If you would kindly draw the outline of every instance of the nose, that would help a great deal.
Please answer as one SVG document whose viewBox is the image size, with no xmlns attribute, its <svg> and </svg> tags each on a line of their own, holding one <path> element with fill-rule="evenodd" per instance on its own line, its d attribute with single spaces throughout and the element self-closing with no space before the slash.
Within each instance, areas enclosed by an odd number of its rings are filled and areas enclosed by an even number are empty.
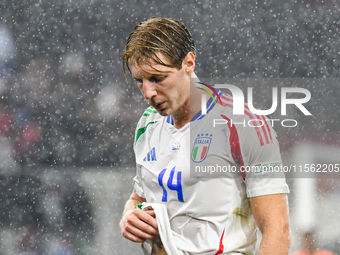
<svg viewBox="0 0 340 255">
<path fill-rule="evenodd" d="M 142 91 L 143 95 L 146 100 L 151 100 L 152 98 L 153 97 L 157 95 L 157 92 L 155 87 L 155 83 L 154 82 L 146 81 L 148 80 L 144 81 L 143 80 L 143 84 Z"/>
</svg>

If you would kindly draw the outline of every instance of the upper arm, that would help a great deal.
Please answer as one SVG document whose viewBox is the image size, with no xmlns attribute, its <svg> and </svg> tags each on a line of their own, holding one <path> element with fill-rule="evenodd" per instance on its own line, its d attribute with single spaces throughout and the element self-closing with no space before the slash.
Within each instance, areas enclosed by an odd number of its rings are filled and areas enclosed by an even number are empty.
<svg viewBox="0 0 340 255">
<path fill-rule="evenodd" d="M 267 195 L 255 197 L 250 198 L 252 211 L 254 216 L 255 221 L 262 233 L 271 228 L 277 228 L 281 231 L 289 231 L 289 220 L 288 203 L 287 194 L 273 194 L 271 195 Z"/>
</svg>

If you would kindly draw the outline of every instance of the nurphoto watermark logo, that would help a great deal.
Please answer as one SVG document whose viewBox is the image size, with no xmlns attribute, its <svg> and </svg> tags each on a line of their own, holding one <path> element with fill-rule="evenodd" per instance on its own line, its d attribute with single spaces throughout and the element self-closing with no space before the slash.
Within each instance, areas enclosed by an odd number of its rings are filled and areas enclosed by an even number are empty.
<svg viewBox="0 0 340 255">
<path fill-rule="evenodd" d="M 268 115 L 272 114 L 276 111 L 279 104 L 279 88 L 281 97 L 280 95 L 281 116 L 287 116 L 287 105 L 293 105 L 298 109 L 306 116 L 312 116 L 309 110 L 303 105 L 311 100 L 311 94 L 309 90 L 305 88 L 293 87 L 272 87 L 271 100 L 272 104 L 270 108 L 262 110 L 254 108 L 253 87 L 247 87 L 247 101 L 245 101 L 245 97 L 241 89 L 234 85 L 228 84 L 217 84 L 212 86 L 202 82 L 197 82 L 202 86 L 197 88 L 207 92 L 201 96 L 201 111 L 202 115 L 207 115 L 207 96 L 208 94 L 215 104 L 222 104 L 218 91 L 215 89 L 227 89 L 231 92 L 231 96 L 228 101 L 232 106 L 233 115 L 242 115 L 251 113 L 257 116 Z M 273 128 L 275 122 L 280 121 L 283 127 L 295 127 L 299 123 L 294 119 L 271 119 L 267 118 L 266 120 Z M 247 124 L 246 120 L 242 122 L 232 122 L 231 119 L 229 125 L 247 125 L 253 127 L 258 127 L 265 125 L 264 120 L 258 119 L 259 123 L 255 126 L 253 122 L 250 119 Z M 227 119 L 214 119 L 213 126 L 229 123 Z M 303 95 L 305 96 L 301 98 L 288 98 L 288 94 Z"/>
</svg>

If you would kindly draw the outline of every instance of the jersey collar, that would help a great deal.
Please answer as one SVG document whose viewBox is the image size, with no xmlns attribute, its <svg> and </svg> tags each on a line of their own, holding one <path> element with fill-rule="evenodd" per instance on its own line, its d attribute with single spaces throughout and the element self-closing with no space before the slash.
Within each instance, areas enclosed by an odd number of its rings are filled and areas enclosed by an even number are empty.
<svg viewBox="0 0 340 255">
<path fill-rule="evenodd" d="M 206 104 L 207 114 L 214 108 L 216 104 L 215 102 L 218 102 L 218 96 L 214 93 L 212 94 L 214 98 L 210 97 Z M 191 120 L 191 122 L 193 122 L 201 119 L 204 118 L 205 114 L 202 114 L 202 113 L 201 109 Z M 224 93 L 222 91 L 216 88 L 215 89 L 219 96 L 220 96 Z"/>
<path fill-rule="evenodd" d="M 210 97 L 206 104 L 207 114 L 213 109 L 216 103 L 214 102 L 218 102 L 218 96 L 214 93 L 212 94 L 214 98 Z M 194 121 L 202 119 L 205 115 L 202 114 L 202 111 L 199 111 L 191 120 L 190 122 L 194 122 Z M 174 116 L 170 115 L 166 117 L 166 122 L 172 125 L 174 124 L 173 121 L 173 117 Z M 216 88 L 215 89 L 219 96 L 220 96 L 224 93 L 222 91 Z"/>
</svg>

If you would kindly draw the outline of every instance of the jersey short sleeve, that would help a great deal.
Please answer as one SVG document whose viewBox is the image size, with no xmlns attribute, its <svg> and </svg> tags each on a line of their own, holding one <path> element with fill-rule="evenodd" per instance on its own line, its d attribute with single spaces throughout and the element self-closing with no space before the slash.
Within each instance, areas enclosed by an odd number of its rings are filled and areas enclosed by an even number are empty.
<svg viewBox="0 0 340 255">
<path fill-rule="evenodd" d="M 162 118 L 153 107 L 150 107 L 146 109 L 141 117 L 138 122 L 135 132 L 134 147 L 133 145 L 135 156 L 136 158 L 142 156 L 138 150 L 136 145 L 138 144 L 136 143 L 144 143 L 146 142 L 145 137 L 147 130 L 151 128 L 155 124 Z M 138 196 L 145 198 L 144 190 L 143 186 L 143 182 L 142 178 L 143 178 L 141 167 L 140 167 L 137 162 L 136 167 L 136 175 L 133 180 L 134 182 L 134 188 Z"/>
<path fill-rule="evenodd" d="M 136 175 L 133 180 L 134 182 L 134 188 L 138 196 L 143 197 L 141 198 L 145 198 L 145 197 L 142 185 L 141 178 L 141 173 L 138 169 L 140 168 L 137 166 L 136 167 Z"/>
<path fill-rule="evenodd" d="M 289 189 L 286 183 L 285 176 L 282 170 L 282 161 L 276 132 L 273 129 L 268 123 L 267 119 L 263 117 L 263 118 L 267 123 L 263 122 L 263 126 L 259 127 L 256 127 L 249 125 L 237 130 L 239 137 L 240 148 L 243 161 L 243 165 L 241 165 L 241 172 L 244 172 L 246 186 L 247 196 L 252 197 L 272 194 L 285 193 L 289 193 Z"/>
</svg>

